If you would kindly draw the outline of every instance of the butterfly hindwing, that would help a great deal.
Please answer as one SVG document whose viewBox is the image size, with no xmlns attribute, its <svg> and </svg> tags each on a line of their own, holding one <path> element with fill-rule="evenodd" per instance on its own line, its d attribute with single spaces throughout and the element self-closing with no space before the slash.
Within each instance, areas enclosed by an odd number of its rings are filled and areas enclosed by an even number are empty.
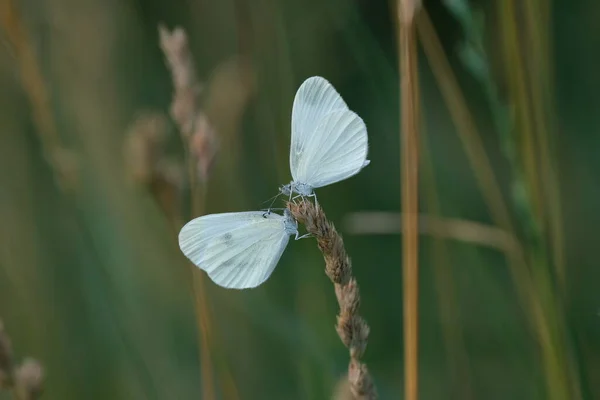
<svg viewBox="0 0 600 400">
<path fill-rule="evenodd" d="M 368 140 L 366 127 L 362 119 L 356 114 L 349 110 L 339 110 L 327 114 L 321 119 L 314 132 L 309 138 L 306 143 L 303 154 L 298 161 L 295 180 L 309 185 L 313 188 L 325 186 L 348 178 L 354 175 L 367 165 Z"/>
</svg>

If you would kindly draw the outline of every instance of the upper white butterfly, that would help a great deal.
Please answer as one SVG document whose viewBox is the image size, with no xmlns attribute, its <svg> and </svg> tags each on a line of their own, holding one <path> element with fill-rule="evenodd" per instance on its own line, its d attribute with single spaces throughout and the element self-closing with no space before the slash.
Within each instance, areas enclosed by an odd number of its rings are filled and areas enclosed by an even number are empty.
<svg viewBox="0 0 600 400">
<path fill-rule="evenodd" d="M 293 180 L 279 189 L 287 196 L 296 193 L 302 196 L 314 196 L 314 189 L 338 182 L 353 176 L 370 163 L 367 159 L 368 141 L 366 125 L 358 115 L 351 111 L 334 87 L 324 78 L 316 76 L 306 79 L 296 93 L 292 111 L 292 126 L 290 156 L 290 167 Z"/>
</svg>

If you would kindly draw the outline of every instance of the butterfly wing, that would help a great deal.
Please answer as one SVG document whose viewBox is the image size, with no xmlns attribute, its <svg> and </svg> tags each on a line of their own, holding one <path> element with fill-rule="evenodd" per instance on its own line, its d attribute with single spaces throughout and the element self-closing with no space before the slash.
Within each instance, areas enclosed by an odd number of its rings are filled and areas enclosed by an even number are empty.
<svg viewBox="0 0 600 400">
<path fill-rule="evenodd" d="M 297 174 L 300 161 L 304 155 L 307 143 L 314 134 L 322 118 L 329 113 L 338 110 L 347 110 L 348 108 L 345 102 L 333 86 L 326 79 L 316 76 L 306 79 L 298 90 L 293 103 L 292 116 L 292 126 L 290 156 L 290 167 L 292 175 L 295 181 L 298 181 Z"/>
<path fill-rule="evenodd" d="M 322 117 L 314 132 L 309 136 L 301 156 L 297 159 L 296 173 L 293 177 L 295 181 L 307 184 L 313 188 L 325 186 L 348 178 L 356 174 L 363 168 L 367 166 L 370 161 L 366 159 L 368 150 L 368 141 L 366 125 L 358 115 L 349 110 L 337 110 L 329 113 Z"/>
<path fill-rule="evenodd" d="M 179 235 L 179 244 L 182 251 L 194 264 L 206 272 L 215 283 L 226 288 L 242 289 L 256 287 L 265 281 L 272 273 L 288 243 L 290 234 L 286 232 L 282 216 L 272 213 L 264 217 L 264 212 L 250 212 L 213 214 L 200 217 L 191 221 L 182 228 Z"/>
</svg>

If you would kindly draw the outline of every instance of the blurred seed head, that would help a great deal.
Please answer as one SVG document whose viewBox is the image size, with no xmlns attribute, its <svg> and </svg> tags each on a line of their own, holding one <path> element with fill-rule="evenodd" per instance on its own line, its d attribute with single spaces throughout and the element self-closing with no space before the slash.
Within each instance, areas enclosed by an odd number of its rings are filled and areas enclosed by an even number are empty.
<svg viewBox="0 0 600 400">
<path fill-rule="evenodd" d="M 200 181 L 207 181 L 217 148 L 217 142 L 215 130 L 200 105 L 200 95 L 202 91 L 202 87 L 196 75 L 193 57 L 189 46 L 187 34 L 182 28 L 177 27 L 170 31 L 162 24 L 158 27 L 160 39 L 160 46 L 165 56 L 166 62 L 171 72 L 173 85 L 173 96 L 170 109 L 171 116 L 177 125 L 183 138 L 187 143 L 189 150 L 197 171 L 197 176 Z"/>
<path fill-rule="evenodd" d="M 355 398 L 351 391 L 350 383 L 347 376 L 343 376 L 343 377 L 339 379 L 335 387 L 333 395 L 331 400 L 355 400 Z"/>
<path fill-rule="evenodd" d="M 131 180 L 136 184 L 144 187 L 149 190 L 169 219 L 175 222 L 180 211 L 180 198 L 185 182 L 185 170 L 181 161 L 177 158 L 167 155 L 166 147 L 169 136 L 169 118 L 162 112 L 148 111 L 139 114 L 130 126 L 127 132 L 124 150 L 125 167 Z"/>
<path fill-rule="evenodd" d="M 26 358 L 15 372 L 15 390 L 17 391 L 19 399 L 28 400 L 38 399 L 42 392 L 44 376 L 43 368 L 39 362 L 31 358 Z"/>
<path fill-rule="evenodd" d="M 244 142 L 239 140 L 240 126 L 247 105 L 256 88 L 256 77 L 251 63 L 243 57 L 235 56 L 219 64 L 212 72 L 207 85 L 204 107 L 204 111 L 212 125 L 218 133 L 220 142 L 226 143 L 227 149 L 235 151 Z"/>
<path fill-rule="evenodd" d="M 134 121 L 130 126 L 126 135 L 125 152 L 125 156 L 126 168 L 134 181 L 143 184 L 149 184 L 152 180 L 156 172 L 156 168 L 160 161 L 165 151 L 165 146 L 168 136 L 168 119 L 163 113 L 157 112 L 142 112 Z"/>
<path fill-rule="evenodd" d="M 161 23 L 158 28 L 159 34 L 160 46 L 164 54 L 168 66 L 171 72 L 174 89 L 173 98 L 170 111 L 172 117 L 178 125 L 183 135 L 189 137 L 192 133 L 196 114 L 199 109 L 199 97 L 202 87 L 197 79 L 193 57 L 189 47 L 187 35 L 181 27 L 177 27 L 170 31 Z"/>
</svg>

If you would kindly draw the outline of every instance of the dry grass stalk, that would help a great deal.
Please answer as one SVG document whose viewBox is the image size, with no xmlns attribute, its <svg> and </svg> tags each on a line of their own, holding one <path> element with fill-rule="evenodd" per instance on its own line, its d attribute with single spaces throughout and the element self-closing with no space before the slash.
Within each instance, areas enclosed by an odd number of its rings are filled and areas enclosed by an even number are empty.
<svg viewBox="0 0 600 400">
<path fill-rule="evenodd" d="M 22 18 L 17 5 L 14 0 L 0 1 L 0 26 L 4 29 L 6 36 L 15 56 L 21 83 L 30 103 L 32 115 L 45 159 L 52 169 L 56 182 L 62 191 L 73 191 L 78 183 L 78 158 L 75 153 L 63 146 L 55 121 L 50 102 L 50 96 L 30 35 Z"/>
<path fill-rule="evenodd" d="M 164 54 L 169 68 L 171 72 L 174 90 L 170 111 L 171 116 L 179 128 L 182 138 L 188 150 L 189 177 L 191 193 L 191 218 L 202 214 L 202 207 L 196 184 L 198 180 L 205 187 L 217 148 L 215 133 L 208 121 L 200 106 L 200 96 L 202 88 L 195 71 L 195 66 L 189 45 L 187 35 L 183 29 L 177 26 L 172 32 L 162 25 L 159 25 L 160 46 Z M 210 343 L 212 335 L 212 328 L 203 275 L 192 265 L 192 278 L 197 318 L 199 326 L 200 356 L 201 361 L 203 398 L 208 400 L 216 398 L 213 375 Z"/>
<path fill-rule="evenodd" d="M 15 366 L 13 358 L 11 341 L 7 333 L 4 328 L 2 321 L 0 321 L 0 389 L 4 389 L 11 390 L 16 400 L 33 400 L 37 399 L 41 396 L 44 378 L 44 373 L 43 368 L 39 362 L 31 358 L 26 358 L 20 365 Z"/>
<path fill-rule="evenodd" d="M 466 154 L 472 170 L 495 223 L 504 230 L 514 235 L 515 230 L 511 219 L 509 210 L 504 198 L 490 159 L 487 155 L 484 145 L 474 120 L 471 114 L 457 79 L 445 54 L 442 45 L 428 13 L 424 10 L 419 16 L 418 31 L 423 49 L 440 90 Z"/>
<path fill-rule="evenodd" d="M 401 85 L 400 89 L 401 117 L 401 159 L 402 187 L 403 238 L 403 297 L 404 338 L 405 396 L 405 400 L 416 400 L 418 396 L 418 243 L 418 209 L 419 121 L 420 117 L 417 48 L 415 21 L 415 17 L 420 7 L 420 2 L 416 0 L 398 0 L 398 22 L 400 71 Z"/>
<path fill-rule="evenodd" d="M 358 284 L 352 274 L 352 265 L 344 247 L 342 238 L 333 225 L 327 218 L 321 207 L 303 199 L 300 203 L 288 203 L 288 207 L 296 220 L 305 225 L 307 231 L 315 237 L 325 260 L 325 272 L 334 285 L 336 296 L 340 309 L 337 319 L 336 331 L 344 344 L 349 350 L 350 358 L 348 377 L 351 391 L 356 399 L 376 399 L 377 395 L 375 387 L 366 365 L 360 361 L 366 348 L 369 334 L 369 327 L 366 322 L 358 313 L 360 302 L 360 297 Z"/>
<path fill-rule="evenodd" d="M 495 223 L 512 235 L 516 232 L 507 207 L 503 200 L 501 190 L 486 153 L 483 144 L 456 78 L 453 72 L 431 20 L 427 13 L 423 12 L 419 21 L 419 32 L 423 47 L 452 117 L 472 167 L 489 207 Z M 564 381 L 570 374 L 559 371 L 568 363 L 559 361 L 561 346 L 556 346 L 557 340 L 552 337 L 552 327 L 562 325 L 552 320 L 554 312 L 545 312 L 543 301 L 555 297 L 547 295 L 539 296 L 536 278 L 530 274 L 531 261 L 520 243 L 512 253 L 507 253 L 507 260 L 514 284 L 517 290 L 520 300 L 531 316 L 529 321 L 538 338 L 545 360 L 543 364 L 547 372 L 548 393 L 555 398 L 565 398 L 568 388 Z M 502 16 L 511 26 L 514 22 L 514 14 Z M 564 255 L 559 248 L 556 258 L 560 264 Z M 512 6 L 513 2 L 506 3 L 500 2 L 499 6 L 503 11 L 506 6 Z M 540 287 L 547 287 L 545 282 Z M 558 211 L 555 217 L 560 218 Z M 511 46 L 508 51 L 514 51 Z"/>
<path fill-rule="evenodd" d="M 517 239 L 507 232 L 495 226 L 468 220 L 437 216 L 433 214 L 420 213 L 418 218 L 419 226 L 419 234 L 454 240 L 492 248 L 506 253 L 515 252 L 518 247 Z M 383 212 L 366 211 L 350 213 L 344 220 L 344 230 L 354 235 L 393 234 L 403 233 L 402 224 L 402 213 L 390 212 Z"/>
</svg>

